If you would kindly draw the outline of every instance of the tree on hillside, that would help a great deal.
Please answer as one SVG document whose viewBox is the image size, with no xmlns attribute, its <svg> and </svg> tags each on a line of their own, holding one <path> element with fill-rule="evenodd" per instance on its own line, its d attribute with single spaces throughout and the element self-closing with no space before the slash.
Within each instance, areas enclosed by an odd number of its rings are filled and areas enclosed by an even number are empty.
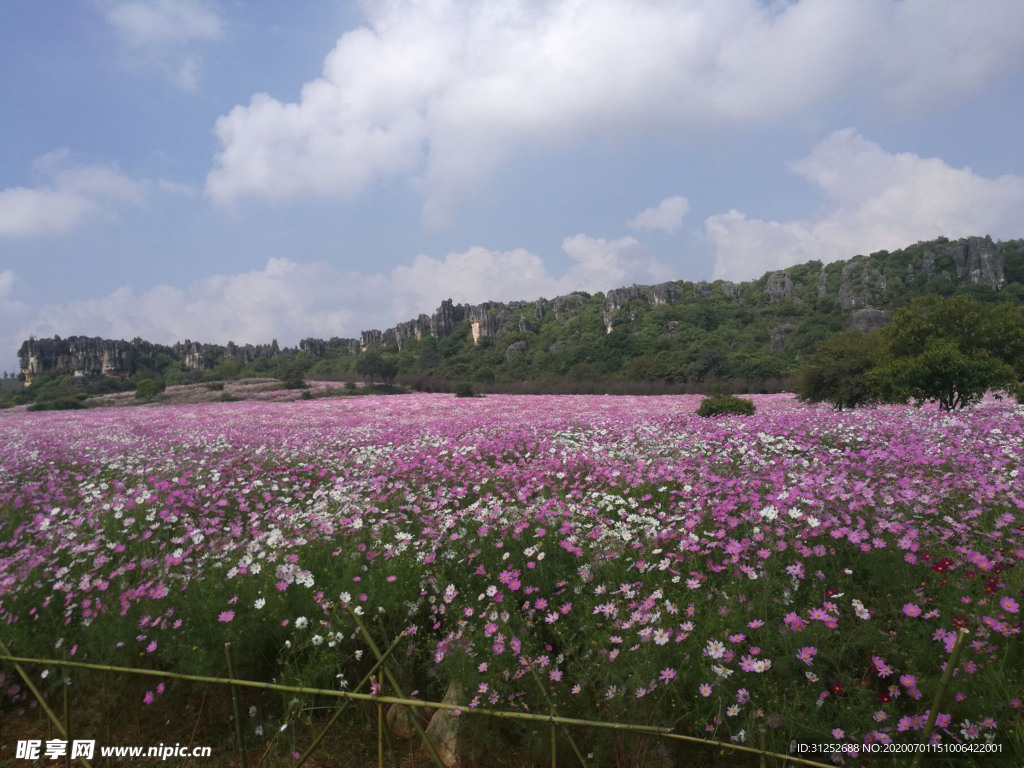
<svg viewBox="0 0 1024 768">
<path fill-rule="evenodd" d="M 872 374 L 885 399 L 901 400 L 912 398 L 918 402 L 937 401 L 943 410 L 951 410 L 978 402 L 987 390 L 1005 391 L 1014 387 L 1024 374 L 1024 314 L 1019 307 L 1003 304 L 983 304 L 968 296 L 961 295 L 947 300 L 934 296 L 920 297 L 897 312 L 891 323 L 882 330 L 885 348 L 882 362 Z"/>
</svg>

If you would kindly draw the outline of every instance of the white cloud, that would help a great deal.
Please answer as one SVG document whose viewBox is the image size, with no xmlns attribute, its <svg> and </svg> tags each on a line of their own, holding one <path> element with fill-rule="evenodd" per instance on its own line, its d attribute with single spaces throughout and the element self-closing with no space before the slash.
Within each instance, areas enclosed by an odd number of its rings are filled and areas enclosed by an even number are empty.
<svg viewBox="0 0 1024 768">
<path fill-rule="evenodd" d="M 101 298 L 38 307 L 22 325 L 21 336 L 88 335 L 116 338 L 140 337 L 163 344 L 187 338 L 208 342 L 268 342 L 274 337 L 284 344 L 294 344 L 304 336 L 357 336 L 361 330 L 390 327 L 423 313 L 432 313 L 444 298 L 452 298 L 458 303 L 532 299 L 569 293 L 575 290 L 599 291 L 632 283 L 667 279 L 668 268 L 654 260 L 633 237 L 609 240 L 580 235 L 564 239 L 563 248 L 574 263 L 564 275 L 551 275 L 539 256 L 522 249 L 499 251 L 476 247 L 440 258 L 421 255 L 387 273 L 364 274 L 341 271 L 321 262 L 304 264 L 281 258 L 271 258 L 262 270 L 233 275 L 217 275 L 198 280 L 186 289 L 163 285 L 140 292 L 125 286 Z M 7 278 L 0 274 L 0 289 Z"/>
<path fill-rule="evenodd" d="M 689 209 L 689 203 L 687 199 L 681 196 L 673 196 L 664 199 L 655 207 L 645 209 L 627 222 L 628 228 L 644 230 L 656 229 L 671 233 L 681 225 L 683 218 Z"/>
<path fill-rule="evenodd" d="M 452 218 L 459 198 L 480 185 L 517 146 L 530 143 L 560 144 L 588 134 L 704 130 L 760 124 L 841 94 L 905 111 L 965 95 L 1018 66 L 1024 56 L 1024 5 L 1017 0 L 901 0 L 801 0 L 795 3 L 730 0 L 637 3 L 626 0 L 495 0 L 482 4 L 450 0 L 368 1 L 366 26 L 344 33 L 325 60 L 321 77 L 305 84 L 297 102 L 287 104 L 260 93 L 216 121 L 221 147 L 207 179 L 207 194 L 223 205 L 248 194 L 278 200 L 304 193 L 352 196 L 379 178 L 410 177 L 424 192 L 424 219 L 440 225 Z"/>
<path fill-rule="evenodd" d="M 38 158 L 33 165 L 33 173 L 39 183 L 34 187 L 10 187 L 0 191 L 0 237 L 26 237 L 56 234 L 69 230 L 85 216 L 114 201 L 139 202 L 143 199 L 145 185 L 128 177 L 115 167 L 72 164 L 68 150 L 60 149 Z"/>
<path fill-rule="evenodd" d="M 16 372 L 17 368 L 16 359 L 16 350 L 27 335 L 19 332 L 20 326 L 29 318 L 30 308 L 26 303 L 16 298 L 15 289 L 18 279 L 16 274 L 10 269 L 0 271 L 0 371 Z"/>
<path fill-rule="evenodd" d="M 104 17 L 116 32 L 120 41 L 134 56 L 163 71 L 176 86 L 185 91 L 191 91 L 198 88 L 200 61 L 195 50 L 197 44 L 217 40 L 223 35 L 223 23 L 219 15 L 202 0 L 120 0 L 103 3 Z"/>
<path fill-rule="evenodd" d="M 1024 177 L 1007 175 L 992 179 L 976 175 L 968 168 L 956 169 L 937 158 L 922 158 L 910 153 L 889 153 L 850 128 L 832 133 L 805 158 L 791 165 L 793 171 L 822 189 L 831 206 L 817 218 L 782 222 L 751 219 L 736 210 L 706 219 L 706 234 L 716 249 L 715 278 L 746 279 L 760 276 L 763 272 L 815 259 L 827 262 L 941 236 L 952 238 L 988 234 L 998 238 L 1019 237 L 1024 213 Z"/>
</svg>

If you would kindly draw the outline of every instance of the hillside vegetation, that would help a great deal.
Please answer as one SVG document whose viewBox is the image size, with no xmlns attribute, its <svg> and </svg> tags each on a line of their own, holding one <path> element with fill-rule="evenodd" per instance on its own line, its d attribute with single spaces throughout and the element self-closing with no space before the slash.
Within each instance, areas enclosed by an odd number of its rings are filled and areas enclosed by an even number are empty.
<svg viewBox="0 0 1024 768">
<path fill-rule="evenodd" d="M 451 390 L 459 383 L 471 383 L 476 391 L 565 392 L 763 392 L 793 389 L 796 374 L 823 343 L 845 332 L 872 332 L 889 322 L 895 312 L 917 298 L 966 296 L 982 304 L 1024 306 L 1024 240 L 994 243 L 988 238 L 971 238 L 955 242 L 942 238 L 891 252 L 879 252 L 825 265 L 817 260 L 769 273 L 751 282 L 677 282 L 613 289 L 605 293 L 575 293 L 553 299 L 467 306 L 444 302 L 437 312 L 384 331 L 363 331 L 361 339 L 304 339 L 297 348 L 280 348 L 276 341 L 258 346 L 216 345 L 186 341 L 169 347 L 143 341 L 119 342 L 86 338 L 29 340 L 21 347 L 22 368 L 32 369 L 30 391 L 0 395 L 7 404 L 60 394 L 73 397 L 83 382 L 99 390 L 131 389 L 142 379 L 159 380 L 168 385 L 267 376 L 289 379 L 392 381 L 421 390 Z"/>
</svg>

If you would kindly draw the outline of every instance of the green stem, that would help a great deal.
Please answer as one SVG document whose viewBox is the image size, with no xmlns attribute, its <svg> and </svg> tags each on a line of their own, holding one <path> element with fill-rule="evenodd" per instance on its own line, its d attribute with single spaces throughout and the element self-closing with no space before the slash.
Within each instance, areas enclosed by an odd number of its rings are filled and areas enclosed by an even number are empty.
<svg viewBox="0 0 1024 768">
<path fill-rule="evenodd" d="M 923 743 L 926 747 L 930 742 L 930 738 L 938 716 L 941 705 L 959 662 L 965 639 L 970 633 L 966 628 L 961 627 L 949 658 L 947 662 L 926 723 L 923 736 Z M 924 752 L 917 752 L 911 764 L 911 768 L 919 768 Z"/>
<path fill-rule="evenodd" d="M 542 696 L 548 704 L 550 715 L 557 716 L 557 708 L 551 700 L 540 679 L 532 665 L 530 665 L 530 671 L 534 680 L 541 692 Z M 586 761 L 581 751 L 570 733 L 565 729 L 563 729 L 568 740 L 582 766 L 586 766 Z M 555 743 L 555 737 L 554 732 L 555 724 L 552 720 L 552 750 L 554 755 Z"/>
<path fill-rule="evenodd" d="M 419 721 L 414 715 L 412 722 L 426 750 L 438 768 L 444 768 L 444 764 Z M 351 606 L 347 606 L 349 613 L 357 625 L 363 638 L 367 643 L 378 660 L 384 658 L 358 615 Z M 405 698 L 401 688 L 387 667 L 383 665 L 382 672 L 399 696 Z M 458 708 L 452 706 L 453 710 Z"/>
<path fill-rule="evenodd" d="M 329 721 L 315 738 L 313 742 L 307 749 L 298 762 L 295 768 L 301 768 L 312 753 L 319 745 L 352 701 L 348 699 L 339 705 Z M 358 692 L 370 679 L 384 663 L 394 650 L 404 636 L 404 633 L 396 637 L 384 654 L 358 684 L 354 687 L 353 692 Z"/>
<path fill-rule="evenodd" d="M 0 638 L 0 649 L 3 653 L 5 659 L 13 662 L 14 667 L 54 726 L 63 738 L 67 739 L 67 733 L 55 714 L 46 702 L 41 693 L 24 669 L 18 662 L 19 660 L 28 663 L 35 663 L 33 659 L 17 659 L 13 657 L 5 643 Z M 91 768 L 91 764 L 83 757 L 78 757 L 79 761 L 87 768 Z M 64 666 L 72 666 L 72 663 L 65 663 Z M 41 663 L 50 664 L 49 660 Z"/>
<path fill-rule="evenodd" d="M 236 747 L 239 757 L 241 768 L 247 768 L 247 759 L 243 728 L 241 718 L 241 712 L 237 689 L 235 685 L 231 683 L 230 690 L 235 723 Z M 229 678 L 234 679 L 235 677 L 233 661 L 231 650 L 231 642 L 224 643 L 224 647 Z"/>
</svg>

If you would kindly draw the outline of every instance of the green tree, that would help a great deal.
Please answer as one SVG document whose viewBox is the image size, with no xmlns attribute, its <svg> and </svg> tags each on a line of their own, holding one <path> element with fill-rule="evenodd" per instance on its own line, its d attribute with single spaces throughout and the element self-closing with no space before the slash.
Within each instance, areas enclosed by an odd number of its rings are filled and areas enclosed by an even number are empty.
<svg viewBox="0 0 1024 768">
<path fill-rule="evenodd" d="M 164 390 L 166 386 L 162 380 L 149 378 L 143 378 L 137 382 L 134 398 L 142 400 L 151 400 L 155 398 Z"/>
<path fill-rule="evenodd" d="M 989 390 L 1004 391 L 1011 389 L 1024 373 L 1024 315 L 1020 308 L 1006 304 L 983 304 L 968 296 L 961 295 L 947 300 L 934 296 L 921 297 L 897 312 L 892 321 L 882 332 L 886 348 L 883 362 L 876 370 L 874 376 L 886 398 L 895 400 L 938 401 L 942 409 L 951 410 L 975 403 Z"/>
<path fill-rule="evenodd" d="M 282 383 L 286 389 L 304 389 L 308 386 L 305 382 L 303 369 L 300 363 L 293 358 L 286 358 L 279 363 L 276 368 L 276 376 Z"/>
<path fill-rule="evenodd" d="M 372 386 L 378 378 L 384 383 L 390 386 L 398 372 L 397 362 L 391 357 L 385 357 L 375 351 L 367 351 L 357 358 L 355 369 L 356 373 L 369 379 Z"/>
<path fill-rule="evenodd" d="M 878 332 L 866 333 L 848 331 L 836 335 L 822 342 L 803 368 L 797 374 L 797 396 L 805 402 L 829 402 L 838 410 L 870 404 L 880 399 L 880 393 L 872 372 L 880 362 L 883 348 L 882 339 Z"/>
<path fill-rule="evenodd" d="M 367 351 L 360 354 L 356 360 L 355 371 L 358 375 L 369 379 L 371 386 L 373 385 L 375 380 L 380 374 L 380 369 L 383 361 L 379 353 L 372 351 Z"/>
<path fill-rule="evenodd" d="M 391 386 L 398 372 L 398 365 L 395 359 L 388 357 L 382 357 L 378 369 L 378 373 L 385 385 Z"/>
</svg>

